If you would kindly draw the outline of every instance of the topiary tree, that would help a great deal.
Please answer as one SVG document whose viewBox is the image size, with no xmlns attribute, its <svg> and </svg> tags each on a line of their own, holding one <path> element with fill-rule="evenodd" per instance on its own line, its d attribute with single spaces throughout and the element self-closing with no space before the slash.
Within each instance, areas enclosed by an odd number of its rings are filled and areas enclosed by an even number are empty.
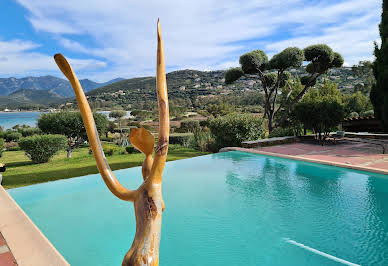
<svg viewBox="0 0 388 266">
<path fill-rule="evenodd" d="M 233 82 L 238 79 L 245 74 L 241 68 L 230 68 L 225 74 L 225 82 L 228 84 Z"/>
<path fill-rule="evenodd" d="M 85 128 L 83 124 L 82 118 L 80 112 L 59 112 L 57 113 L 50 113 L 41 115 L 38 121 L 38 126 L 40 130 L 44 133 L 49 134 L 58 134 L 65 135 L 68 139 L 67 154 L 67 158 L 71 158 L 73 150 L 79 147 L 83 143 L 87 140 L 87 136 Z M 108 119 L 104 114 L 94 113 L 93 116 L 96 123 L 96 127 L 97 131 L 101 134 L 105 133 L 108 123 Z"/>
<path fill-rule="evenodd" d="M 375 42 L 375 49 L 374 53 L 376 58 L 373 64 L 373 71 L 376 81 L 376 82 L 373 86 L 370 94 L 370 98 L 374 108 L 374 113 L 376 118 L 382 121 L 382 124 L 385 131 L 388 131 L 388 0 L 383 0 L 382 9 L 382 19 L 379 27 L 381 39 L 381 44 L 380 49 Z"/>
<path fill-rule="evenodd" d="M 63 135 L 52 135 L 36 135 L 23 138 L 19 139 L 19 145 L 21 149 L 25 151 L 28 157 L 35 163 L 43 163 L 48 162 L 50 158 L 58 152 L 66 147 L 67 138 Z"/>
<path fill-rule="evenodd" d="M 114 110 L 109 113 L 109 117 L 112 118 L 116 119 L 117 122 L 119 127 L 120 133 L 120 143 L 122 146 L 123 142 L 123 136 L 121 120 L 126 114 L 126 112 L 122 110 Z"/>
<path fill-rule="evenodd" d="M 318 77 L 326 72 L 333 67 L 341 67 L 343 63 L 343 59 L 341 55 L 332 51 L 330 47 L 324 44 L 318 44 L 307 47 L 303 50 L 296 47 L 290 47 L 275 55 L 269 60 L 264 52 L 260 50 L 256 50 L 242 55 L 239 61 L 241 69 L 232 68 L 225 73 L 225 81 L 228 85 L 242 76 L 252 74 L 257 75 L 262 85 L 265 95 L 264 112 L 264 116 L 268 121 L 268 129 L 271 134 L 273 128 L 284 122 L 293 106 L 300 101 L 310 87 L 314 86 Z M 278 96 L 281 88 L 285 86 L 292 77 L 286 70 L 292 67 L 300 67 L 304 61 L 310 62 L 306 68 L 309 75 L 301 78 L 301 81 L 304 87 L 293 99 L 285 99 L 280 105 L 276 106 Z M 277 124 L 274 123 L 274 120 L 279 111 L 283 112 Z"/>
</svg>

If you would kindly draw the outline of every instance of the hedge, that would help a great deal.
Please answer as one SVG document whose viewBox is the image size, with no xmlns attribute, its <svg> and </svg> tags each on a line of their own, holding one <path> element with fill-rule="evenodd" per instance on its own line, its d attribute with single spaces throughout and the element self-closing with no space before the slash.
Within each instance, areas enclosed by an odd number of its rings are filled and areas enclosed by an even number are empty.
<svg viewBox="0 0 388 266">
<path fill-rule="evenodd" d="M 53 135 L 49 134 L 47 135 L 36 135 L 23 138 L 19 139 L 19 145 L 21 149 L 25 151 L 28 157 L 35 163 L 41 163 L 48 162 L 50 158 L 54 155 L 59 151 L 65 148 L 67 144 L 67 137 L 62 135 Z"/>
<path fill-rule="evenodd" d="M 189 138 L 194 134 L 190 133 L 182 133 L 180 134 L 171 134 L 169 138 L 169 143 L 172 144 L 178 144 L 183 145 L 188 142 Z"/>
<path fill-rule="evenodd" d="M 242 141 L 247 141 L 254 140 L 262 138 L 265 134 L 265 130 L 263 124 L 263 119 L 254 116 L 249 114 L 232 113 L 225 116 L 212 119 L 209 122 L 209 127 L 215 139 L 218 148 L 226 147 L 241 146 Z"/>
</svg>

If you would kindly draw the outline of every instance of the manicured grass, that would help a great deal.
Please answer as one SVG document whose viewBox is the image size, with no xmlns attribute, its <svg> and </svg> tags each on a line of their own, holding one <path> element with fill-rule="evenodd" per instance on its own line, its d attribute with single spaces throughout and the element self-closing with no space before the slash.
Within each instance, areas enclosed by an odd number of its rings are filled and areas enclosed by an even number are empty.
<svg viewBox="0 0 388 266">
<path fill-rule="evenodd" d="M 3 187 L 8 188 L 12 188 L 45 182 L 98 173 L 93 155 L 88 155 L 88 148 L 81 148 L 74 151 L 70 159 L 66 158 L 66 154 L 64 151 L 56 155 L 47 163 L 35 164 L 25 155 L 23 151 L 10 151 L 4 152 L 0 161 L 6 164 L 7 170 L 3 173 Z M 141 165 L 145 157 L 142 153 L 136 153 L 134 154 L 117 154 L 107 157 L 109 163 L 112 170 L 127 168 Z M 170 145 L 167 161 L 169 161 L 193 157 L 208 154 L 177 145 Z"/>
</svg>

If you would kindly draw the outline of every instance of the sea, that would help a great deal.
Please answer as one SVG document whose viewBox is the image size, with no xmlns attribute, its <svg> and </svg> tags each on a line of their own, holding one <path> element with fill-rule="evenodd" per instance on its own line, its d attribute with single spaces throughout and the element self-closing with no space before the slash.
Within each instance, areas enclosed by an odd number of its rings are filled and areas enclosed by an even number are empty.
<svg viewBox="0 0 388 266">
<path fill-rule="evenodd" d="M 0 115 L 0 126 L 4 129 L 9 129 L 16 125 L 21 125 L 36 126 L 38 118 L 44 112 L 1 112 Z M 107 116 L 109 115 L 109 111 L 102 111 L 98 113 L 102 113 Z M 130 115 L 130 111 L 127 111 L 127 117 L 131 116 Z"/>
</svg>

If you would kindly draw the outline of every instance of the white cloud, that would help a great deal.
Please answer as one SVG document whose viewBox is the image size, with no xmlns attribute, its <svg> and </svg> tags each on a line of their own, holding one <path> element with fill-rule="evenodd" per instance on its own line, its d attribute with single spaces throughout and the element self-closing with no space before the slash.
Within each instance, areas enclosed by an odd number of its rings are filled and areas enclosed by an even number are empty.
<svg viewBox="0 0 388 266">
<path fill-rule="evenodd" d="M 52 56 L 32 51 L 36 48 L 40 46 L 39 45 L 29 41 L 17 40 L 12 40 L 10 41 L 0 41 L 0 54 L 3 55 L 0 59 L 0 76 L 4 77 L 15 76 L 40 75 L 55 74 L 61 76 L 58 68 Z M 76 71 L 86 71 L 106 67 L 106 63 L 102 61 L 93 59 L 78 59 L 68 58 Z"/>
<path fill-rule="evenodd" d="M 84 54 L 101 63 L 91 63 L 102 68 L 85 70 L 82 74 L 100 80 L 105 80 L 119 76 L 126 77 L 154 74 L 156 42 L 156 18 L 161 18 L 166 54 L 166 64 L 172 69 L 191 67 L 206 69 L 224 68 L 236 65 L 240 54 L 253 49 L 264 49 L 269 55 L 275 53 L 288 46 L 295 45 L 301 48 L 314 43 L 327 43 L 344 56 L 347 63 L 353 64 L 362 59 L 372 59 L 373 43 L 378 37 L 377 26 L 381 12 L 381 0 L 351 0 L 333 1 L 279 0 L 275 1 L 261 0 L 202 0 L 190 1 L 172 0 L 166 1 L 154 0 L 150 1 L 104 0 L 71 0 L 61 1 L 39 0 L 16 0 L 29 11 L 28 19 L 36 31 L 50 33 L 64 49 Z M 86 36 L 90 42 L 84 43 L 82 36 Z"/>
</svg>

